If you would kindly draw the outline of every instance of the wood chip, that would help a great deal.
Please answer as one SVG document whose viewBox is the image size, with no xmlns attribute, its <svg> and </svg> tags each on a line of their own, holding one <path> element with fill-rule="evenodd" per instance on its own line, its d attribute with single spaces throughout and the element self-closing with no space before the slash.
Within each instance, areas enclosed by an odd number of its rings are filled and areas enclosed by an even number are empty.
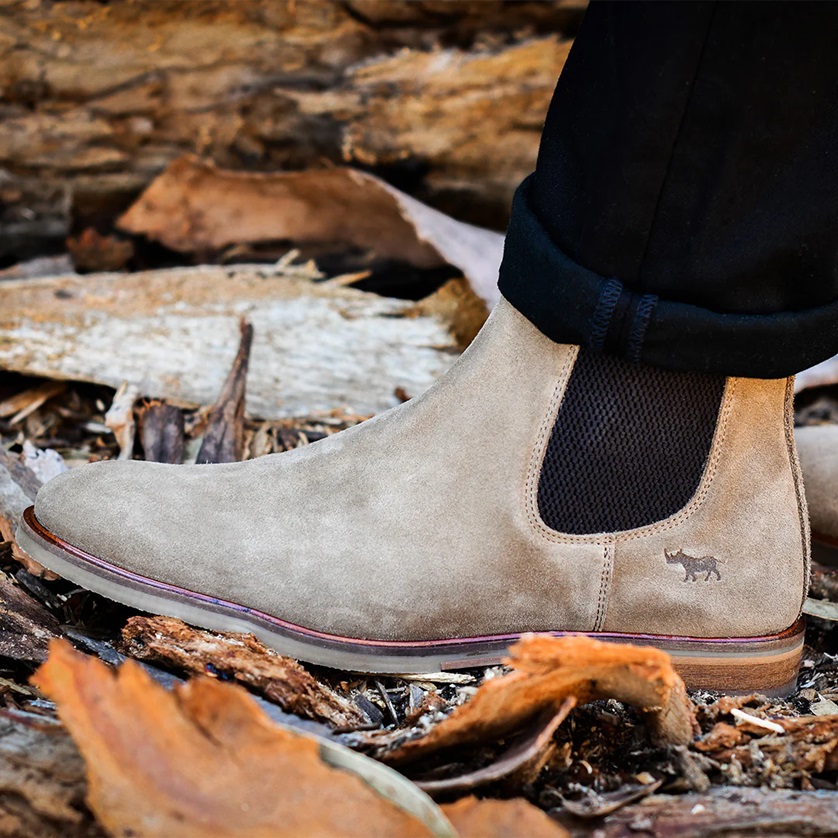
<svg viewBox="0 0 838 838">
<path fill-rule="evenodd" d="M 803 612 L 804 614 L 833 622 L 838 620 L 838 602 L 833 602 L 825 600 L 819 600 L 808 597 L 804 603 Z"/>
<path fill-rule="evenodd" d="M 136 423 L 134 415 L 134 406 L 139 396 L 139 392 L 136 386 L 126 381 L 119 386 L 110 407 L 104 417 L 105 424 L 113 432 L 120 450 L 118 458 L 122 460 L 131 459 L 133 455 L 136 427 Z"/>
<path fill-rule="evenodd" d="M 325 721 L 338 728 L 362 725 L 368 720 L 355 705 L 319 682 L 295 660 L 280 655 L 267 648 L 251 634 L 218 634 L 190 627 L 175 618 L 135 616 L 129 619 L 122 632 L 126 652 L 137 659 L 182 670 L 194 674 L 209 674 L 225 679 L 235 680 L 276 703 L 284 710 L 308 718 Z"/>
<path fill-rule="evenodd" d="M 246 382 L 254 331 L 252 325 L 243 320 L 240 324 L 241 337 L 238 351 L 218 399 L 209 414 L 203 440 L 196 459 L 196 463 L 222 463 L 237 462 L 242 459 L 244 446 L 244 421 Z"/>
<path fill-rule="evenodd" d="M 0 418 L 12 417 L 8 422 L 12 426 L 20 422 L 52 398 L 66 390 L 66 382 L 46 381 L 32 388 L 27 389 L 8 398 L 0 401 Z"/>
<path fill-rule="evenodd" d="M 735 717 L 739 722 L 745 723 L 746 727 L 755 728 L 762 730 L 772 731 L 778 733 L 784 733 L 783 726 L 770 720 L 761 718 L 745 712 L 738 708 L 731 709 L 731 715 Z"/>
<path fill-rule="evenodd" d="M 140 439 L 145 459 L 150 461 L 173 464 L 178 464 L 182 462 L 185 443 L 184 419 L 182 411 L 176 406 L 156 400 L 152 400 L 141 406 L 138 412 L 139 416 Z"/>
</svg>

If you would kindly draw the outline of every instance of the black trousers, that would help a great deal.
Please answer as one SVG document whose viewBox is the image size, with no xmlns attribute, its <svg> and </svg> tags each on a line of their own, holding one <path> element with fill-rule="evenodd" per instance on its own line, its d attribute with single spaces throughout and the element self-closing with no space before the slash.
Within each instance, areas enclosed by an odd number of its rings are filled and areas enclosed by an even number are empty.
<svg viewBox="0 0 838 838">
<path fill-rule="evenodd" d="M 536 170 L 516 192 L 499 283 L 502 294 L 548 337 L 663 368 L 762 378 L 789 376 L 838 352 L 838 4 L 793 2 L 599 2 L 593 0 L 559 80 L 546 122 Z"/>
</svg>

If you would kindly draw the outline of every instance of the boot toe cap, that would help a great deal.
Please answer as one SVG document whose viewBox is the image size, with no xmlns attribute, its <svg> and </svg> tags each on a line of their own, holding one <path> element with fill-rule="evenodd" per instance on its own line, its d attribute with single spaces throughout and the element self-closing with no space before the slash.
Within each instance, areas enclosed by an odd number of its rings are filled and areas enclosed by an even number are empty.
<svg viewBox="0 0 838 838">
<path fill-rule="evenodd" d="M 51 480 L 40 489 L 34 503 L 36 517 L 41 526 L 61 540 L 78 549 L 100 558 L 111 559 L 120 555 L 137 519 L 137 507 L 145 480 L 142 479 L 150 464 L 132 461 L 104 461 L 71 470 Z"/>
</svg>

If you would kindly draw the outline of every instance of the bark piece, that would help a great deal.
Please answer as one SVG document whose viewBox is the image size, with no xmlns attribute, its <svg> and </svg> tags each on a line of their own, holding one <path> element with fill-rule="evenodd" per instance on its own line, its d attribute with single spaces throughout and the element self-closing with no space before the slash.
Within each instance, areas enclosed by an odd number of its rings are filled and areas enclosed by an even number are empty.
<svg viewBox="0 0 838 838">
<path fill-rule="evenodd" d="M 209 415 L 203 441 L 196 459 L 196 463 L 226 463 L 239 461 L 243 458 L 244 440 L 244 415 L 246 380 L 253 338 L 253 326 L 243 321 L 240 325 L 241 337 L 237 354 L 220 395 Z"/>
<path fill-rule="evenodd" d="M 0 835 L 35 836 L 42 838 L 97 838 L 106 835 L 83 804 L 87 788 L 83 761 L 72 739 L 62 725 L 48 718 L 14 710 L 0 710 Z"/>
<path fill-rule="evenodd" d="M 253 324 L 255 336 L 248 378 L 246 410 L 249 416 L 268 419 L 312 415 L 346 405 L 359 415 L 375 414 L 399 403 L 393 393 L 397 386 L 414 396 L 420 394 L 454 362 L 459 346 L 452 324 L 440 316 L 417 313 L 416 304 L 347 288 L 335 288 L 301 279 L 273 275 L 266 265 L 175 269 L 128 274 L 102 274 L 0 283 L 0 365 L 10 370 L 60 379 L 90 381 L 118 388 L 123 381 L 134 383 L 143 396 L 196 406 L 214 403 L 235 355 L 242 314 Z"/>
<path fill-rule="evenodd" d="M 375 251 L 380 257 L 404 260 L 421 267 L 434 267 L 448 263 L 460 269 L 480 297 L 490 306 L 498 300 L 497 275 L 502 255 L 503 235 L 455 220 L 405 194 L 370 174 L 347 168 L 266 174 L 225 171 L 189 155 L 173 162 L 118 221 L 120 228 L 136 234 L 143 234 L 176 250 L 194 252 L 218 250 L 228 245 L 285 239 L 296 243 L 335 242 Z"/>
<path fill-rule="evenodd" d="M 813 562 L 811 567 L 810 596 L 817 599 L 828 600 L 834 602 L 838 602 L 838 568 L 830 567 Z"/>
<path fill-rule="evenodd" d="M 833 622 L 838 621 L 838 602 L 835 602 L 808 597 L 804 603 L 803 609 L 803 613 L 815 617 Z"/>
<path fill-rule="evenodd" d="M 296 661 L 273 652 L 250 634 L 218 634 L 190 627 L 175 618 L 135 616 L 129 619 L 123 630 L 126 652 L 139 660 L 184 670 L 192 674 L 213 674 L 221 678 L 235 680 L 278 704 L 282 709 L 304 717 L 325 721 L 339 728 L 363 725 L 367 720 L 355 705 L 320 683 Z"/>
<path fill-rule="evenodd" d="M 714 788 L 705 794 L 656 795 L 620 810 L 597 827 L 596 836 L 603 838 L 636 838 L 641 835 L 656 838 L 674 838 L 682 836 L 692 838 L 715 838 L 720 835 L 729 838 L 768 835 L 791 836 L 832 836 L 838 832 L 838 792 L 794 792 L 774 789 Z"/>
<path fill-rule="evenodd" d="M 184 419 L 181 410 L 175 406 L 158 400 L 154 400 L 140 407 L 139 415 L 140 439 L 146 461 L 178 464 L 182 462 L 185 442 Z"/>
<path fill-rule="evenodd" d="M 117 391 L 110 407 L 104 417 L 105 425 L 112 430 L 120 449 L 118 460 L 132 459 L 136 432 L 136 423 L 134 415 L 134 406 L 139 396 L 137 388 L 128 382 L 122 382 Z"/>
<path fill-rule="evenodd" d="M 104 236 L 93 228 L 87 228 L 78 237 L 69 237 L 66 242 L 69 251 L 73 259 L 74 266 L 77 271 L 117 271 L 125 267 L 134 254 L 134 247 L 131 241 L 121 240 L 111 236 Z"/>
<path fill-rule="evenodd" d="M 771 719 L 772 728 L 768 729 L 746 721 L 733 726 L 725 722 L 718 722 L 709 733 L 694 744 L 695 749 L 725 765 L 736 763 L 738 780 L 744 784 L 764 784 L 779 788 L 807 784 L 812 778 L 838 771 L 838 715 L 792 718 Z"/>
<path fill-rule="evenodd" d="M 74 652 L 67 643 L 55 643 L 48 663 L 34 675 L 34 683 L 57 703 L 60 716 L 74 738 L 88 768 L 88 803 L 110 834 L 153 836 L 291 836 L 306 835 L 427 836 L 435 833 L 374 790 L 349 770 L 336 770 L 324 761 L 317 741 L 275 726 L 256 706 L 243 689 L 209 679 L 198 679 L 168 692 L 154 683 L 138 665 L 129 661 L 115 673 L 98 660 Z M 369 762 L 350 752 L 348 760 Z"/>
<path fill-rule="evenodd" d="M 464 792 L 503 780 L 508 785 L 522 786 L 535 780 L 555 750 L 553 738 L 556 731 L 576 704 L 574 697 L 566 698 L 557 713 L 548 712 L 536 720 L 531 728 L 521 733 L 501 757 L 489 765 L 471 772 L 436 780 L 414 779 L 418 787 L 432 795 L 455 792 Z"/>
<path fill-rule="evenodd" d="M 39 603 L 5 578 L 0 575 L 0 656 L 19 661 L 40 663 L 47 659 L 49 643 L 60 635 L 58 620 Z"/>
<path fill-rule="evenodd" d="M 402 743 L 380 757 L 393 765 L 403 765 L 450 747 L 495 741 L 523 726 L 536 715 L 552 707 L 557 710 L 565 699 L 572 696 L 581 704 L 593 700 L 613 698 L 631 704 L 645 714 L 654 738 L 660 743 L 687 744 L 698 731 L 693 705 L 667 654 L 657 649 L 626 644 L 606 643 L 582 636 L 553 637 L 548 635 L 528 634 L 509 649 L 512 672 L 484 682 L 472 698 L 420 737 Z"/>
<path fill-rule="evenodd" d="M 473 796 L 442 807 L 443 811 L 451 822 L 461 838 L 511 838 L 511 836 L 525 836 L 529 838 L 565 838 L 570 835 L 567 831 L 543 812 L 522 798 L 507 800 L 479 800 Z"/>
<path fill-rule="evenodd" d="M 43 567 L 20 548 L 16 541 L 14 527 L 6 517 L 0 515 L 0 541 L 7 545 L 13 559 L 24 567 L 33 576 L 50 581 L 60 578 L 57 574 Z"/>
</svg>

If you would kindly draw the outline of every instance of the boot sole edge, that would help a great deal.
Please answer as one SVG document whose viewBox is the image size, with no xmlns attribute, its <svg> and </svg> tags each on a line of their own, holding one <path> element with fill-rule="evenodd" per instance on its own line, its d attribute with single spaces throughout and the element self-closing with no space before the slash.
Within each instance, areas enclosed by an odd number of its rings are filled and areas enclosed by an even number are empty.
<svg viewBox="0 0 838 838">
<path fill-rule="evenodd" d="M 37 562 L 66 579 L 107 598 L 149 613 L 173 617 L 212 631 L 251 633 L 277 652 L 313 664 L 344 670 L 380 674 L 423 674 L 499 664 L 521 633 L 492 636 L 422 641 L 372 641 L 325 634 L 301 627 L 248 607 L 173 586 L 125 570 L 78 549 L 43 527 L 30 506 L 24 513 L 17 534 L 19 546 Z M 757 692 L 771 696 L 787 695 L 794 690 L 803 649 L 805 622 L 801 617 L 791 627 L 778 634 L 756 637 L 726 638 L 697 638 L 647 634 L 553 631 L 542 632 L 553 635 L 582 634 L 603 641 L 646 644 L 667 651 L 688 688 L 735 693 Z"/>
</svg>

